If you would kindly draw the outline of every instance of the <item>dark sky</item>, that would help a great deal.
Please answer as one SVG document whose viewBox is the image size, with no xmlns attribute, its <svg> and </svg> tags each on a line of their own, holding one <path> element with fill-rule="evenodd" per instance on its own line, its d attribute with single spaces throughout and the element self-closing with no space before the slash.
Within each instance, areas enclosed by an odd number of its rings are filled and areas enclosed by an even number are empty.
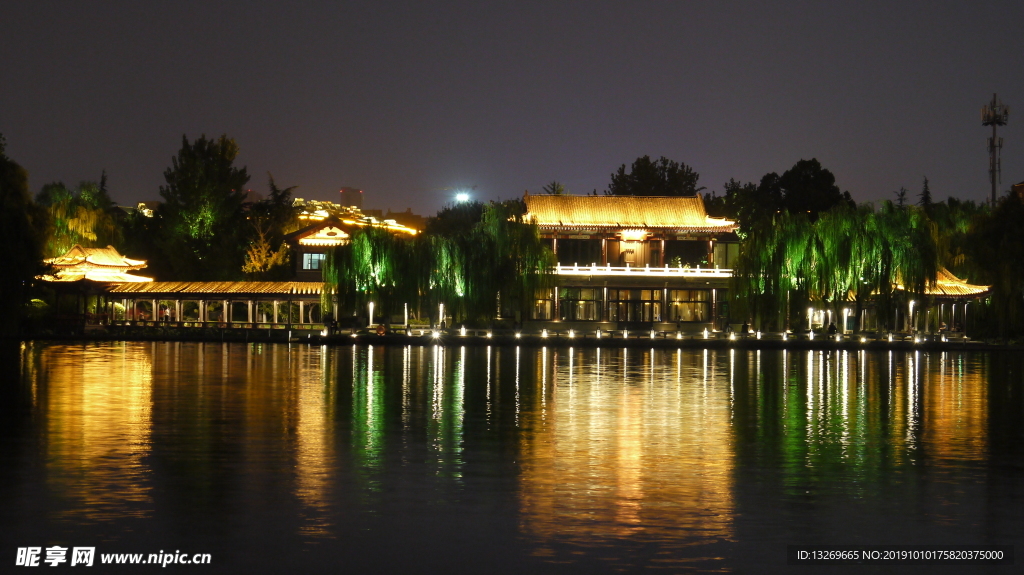
<svg viewBox="0 0 1024 575">
<path fill-rule="evenodd" d="M 183 137 L 230 135 L 241 147 L 238 163 L 249 168 L 252 189 L 266 191 L 268 170 L 280 185 L 298 185 L 297 197 L 335 200 L 339 186 L 364 188 L 367 206 L 432 214 L 453 196 L 452 188 L 475 186 L 479 199 L 510 198 L 558 179 L 576 194 L 605 189 L 612 171 L 641 155 L 664 156 L 692 165 L 709 190 L 720 190 L 728 178 L 757 181 L 765 172 L 784 171 L 801 158 L 817 157 L 859 201 L 888 198 L 902 185 L 917 194 L 926 175 L 937 198 L 983 199 L 988 193 L 986 135 L 978 113 L 995 91 L 1011 109 L 1003 153 L 1003 188 L 1024 178 L 1024 2 L 919 2 L 899 7 L 888 1 L 834 2 L 401 2 L 49 2 L 6 3 L 0 21 L 0 123 L 11 157 L 29 169 L 33 191 L 49 181 L 95 179 L 106 168 L 114 200 L 125 203 L 154 198 Z"/>
</svg>

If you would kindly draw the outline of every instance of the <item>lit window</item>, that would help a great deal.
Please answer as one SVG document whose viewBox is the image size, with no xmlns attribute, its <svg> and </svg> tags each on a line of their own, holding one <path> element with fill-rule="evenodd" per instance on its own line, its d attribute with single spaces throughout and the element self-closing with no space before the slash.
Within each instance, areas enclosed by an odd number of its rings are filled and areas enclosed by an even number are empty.
<svg viewBox="0 0 1024 575">
<path fill-rule="evenodd" d="M 322 268 L 322 263 L 326 255 L 322 253 L 305 253 L 303 256 L 302 270 L 318 270 Z"/>
</svg>

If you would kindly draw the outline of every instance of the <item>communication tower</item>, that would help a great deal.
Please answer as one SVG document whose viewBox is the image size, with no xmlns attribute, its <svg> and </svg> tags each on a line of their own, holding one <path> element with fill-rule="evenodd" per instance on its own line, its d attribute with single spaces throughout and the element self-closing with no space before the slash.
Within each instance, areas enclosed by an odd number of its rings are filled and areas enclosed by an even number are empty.
<svg viewBox="0 0 1024 575">
<path fill-rule="evenodd" d="M 988 140 L 988 146 L 990 157 L 991 203 L 995 205 L 997 193 L 997 185 L 1001 183 L 1001 149 L 1003 145 L 1003 139 L 997 136 L 997 127 L 1007 125 L 1009 108 L 997 99 L 997 95 L 993 94 L 992 102 L 982 108 L 982 122 L 984 126 L 992 126 L 992 135 Z"/>
</svg>

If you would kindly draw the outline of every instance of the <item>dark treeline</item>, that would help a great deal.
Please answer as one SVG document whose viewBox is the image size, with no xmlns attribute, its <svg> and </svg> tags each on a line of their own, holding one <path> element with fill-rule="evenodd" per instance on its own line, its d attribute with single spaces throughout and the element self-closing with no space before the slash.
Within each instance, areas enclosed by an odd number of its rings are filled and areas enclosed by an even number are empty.
<svg viewBox="0 0 1024 575">
<path fill-rule="evenodd" d="M 918 195 L 901 188 L 890 202 L 858 205 L 837 186 L 833 174 L 813 159 L 801 160 L 786 172 L 765 174 L 758 183 L 727 181 L 723 194 L 704 193 L 708 214 L 738 220 L 741 252 L 731 291 L 732 317 L 746 317 L 765 329 L 781 329 L 801 320 L 808 301 L 834 307 L 875 303 L 882 317 L 911 298 L 924 301 L 924 291 L 942 267 L 973 283 L 994 286 L 977 314 L 991 335 L 1024 335 L 1024 204 L 1019 196 L 1008 194 L 994 207 L 954 199 L 934 201 L 926 178 Z M 245 191 L 251 175 L 234 165 L 239 146 L 225 135 L 212 140 L 203 136 L 191 142 L 186 137 L 164 174 L 160 205 L 151 214 L 118 208 L 110 198 L 105 175 L 72 188 L 59 182 L 44 185 L 34 198 L 28 189 L 26 171 L 7 155 L 0 137 L 0 232 L 8 249 L 8 273 L 2 274 L 4 333 L 14 334 L 35 276 L 46 272 L 41 260 L 61 254 L 76 243 L 88 247 L 114 246 L 130 258 L 148 260 L 147 274 L 159 280 L 269 280 L 290 278 L 292 267 L 285 235 L 300 225 L 291 197 L 294 188 L 281 188 L 269 177 L 270 197 L 252 202 Z M 448 205 L 429 221 L 426 232 L 405 240 L 373 226 L 356 232 L 350 244 L 330 251 L 326 260 L 327 304 L 358 315 L 373 300 L 381 315 L 400 315 L 406 303 L 417 316 L 437 319 L 441 303 L 457 321 L 486 321 L 500 314 L 525 316 L 537 290 L 552 283 L 546 272 L 554 260 L 535 226 L 523 220 L 524 204 L 514 200 L 488 203 L 470 202 Z M 695 171 L 684 163 L 644 156 L 612 173 L 606 195 L 695 195 L 704 190 Z M 546 193 L 567 194 L 565 187 L 555 180 L 543 188 Z"/>
</svg>

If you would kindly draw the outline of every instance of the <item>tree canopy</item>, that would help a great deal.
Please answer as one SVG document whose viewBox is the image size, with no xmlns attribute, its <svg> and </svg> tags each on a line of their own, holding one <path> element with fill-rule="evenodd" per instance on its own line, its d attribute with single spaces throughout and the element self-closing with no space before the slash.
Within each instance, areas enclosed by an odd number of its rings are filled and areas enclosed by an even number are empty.
<svg viewBox="0 0 1024 575">
<path fill-rule="evenodd" d="M 76 190 L 68 189 L 61 181 L 45 185 L 36 196 L 36 203 L 48 213 L 44 244 L 44 257 L 55 257 L 65 253 L 77 243 L 85 247 L 104 247 L 108 245 L 119 245 L 121 241 L 121 230 L 117 221 L 116 206 L 110 198 L 106 189 L 106 176 L 104 172 L 99 184 L 87 181 L 81 182 Z"/>
<path fill-rule="evenodd" d="M 161 247 L 172 274 L 178 279 L 211 280 L 237 279 L 241 274 L 248 230 L 244 208 L 245 190 L 249 177 L 245 168 L 237 168 L 233 164 L 238 152 L 237 143 L 225 135 L 215 140 L 207 139 L 204 135 L 191 144 L 184 135 L 181 148 L 164 175 L 166 185 L 161 187 L 160 192 L 164 200 L 157 213 L 162 222 Z"/>
<path fill-rule="evenodd" d="M 5 247 L 4 273 L 0 274 L 0 316 L 5 318 L 0 324 L 0 338 L 14 335 L 20 325 L 29 285 L 35 276 L 42 271 L 42 234 L 45 223 L 45 215 L 32 200 L 28 187 L 28 175 L 25 169 L 6 156 L 6 141 L 0 133 L 0 244 Z"/>
<path fill-rule="evenodd" d="M 697 186 L 699 174 L 686 164 L 670 160 L 663 156 L 653 161 L 646 155 L 636 159 L 627 174 L 625 163 L 611 176 L 611 181 L 605 193 L 609 195 L 642 196 L 693 196 L 705 188 Z"/>
</svg>

